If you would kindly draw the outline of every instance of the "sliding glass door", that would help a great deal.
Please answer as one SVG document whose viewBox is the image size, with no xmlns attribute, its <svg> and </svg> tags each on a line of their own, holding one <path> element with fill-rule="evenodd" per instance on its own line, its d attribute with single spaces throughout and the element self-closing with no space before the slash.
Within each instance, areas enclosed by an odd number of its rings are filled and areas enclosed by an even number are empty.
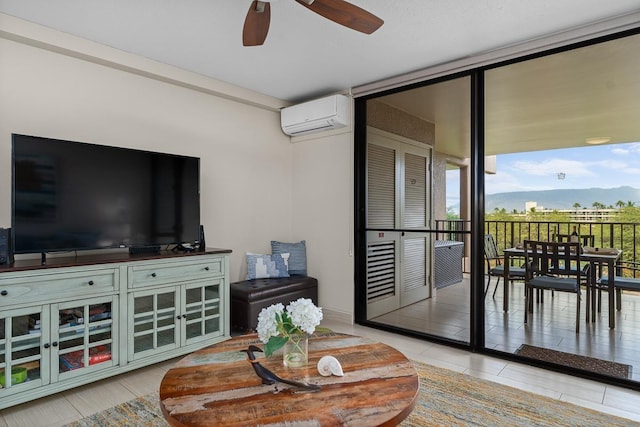
<svg viewBox="0 0 640 427">
<path fill-rule="evenodd" d="M 418 84 L 356 100 L 356 157 L 356 321 L 432 339 L 465 344 L 476 350 L 514 355 L 524 361 L 584 375 L 606 376 L 623 384 L 640 381 L 640 288 L 640 231 L 640 120 L 640 35 L 634 34 L 467 72 L 466 76 Z M 525 281 L 521 278 L 487 274 L 497 266 L 515 271 L 525 268 L 521 246 L 524 240 L 552 241 L 570 238 L 574 231 L 582 245 L 580 307 L 574 293 L 539 291 L 531 307 L 525 307 Z M 589 258 L 594 251 L 619 252 L 615 268 Z M 498 256 L 488 262 L 483 248 L 486 241 L 494 241 Z"/>
<path fill-rule="evenodd" d="M 361 261 L 365 264 L 362 286 L 366 300 L 364 310 L 367 321 L 393 328 L 468 343 L 470 334 L 469 232 L 467 191 L 461 193 L 458 183 L 456 205 L 447 209 L 446 170 L 454 164 L 460 173 L 457 182 L 467 182 L 469 150 L 469 78 L 460 78 L 367 100 L 367 123 L 364 153 L 365 187 L 363 229 L 366 251 Z M 420 110 L 419 114 L 406 114 L 407 109 Z M 443 120 L 457 125 L 439 127 Z"/>
<path fill-rule="evenodd" d="M 610 271 L 606 264 L 582 262 L 581 268 L 590 268 L 594 279 L 583 278 L 579 307 L 574 293 L 544 291 L 528 310 L 528 322 L 524 322 L 524 280 L 500 281 L 495 296 L 488 295 L 484 304 L 486 347 L 526 357 L 535 362 L 553 363 L 627 380 L 640 381 L 640 340 L 640 293 L 626 289 L 615 302 L 617 291 L 600 285 L 602 275 L 638 276 L 638 271 L 621 267 L 634 266 L 640 255 L 640 187 L 637 183 L 640 173 L 640 34 L 494 68 L 485 72 L 486 153 L 497 156 L 497 168 L 494 175 L 486 177 L 485 232 L 495 237 L 499 251 L 520 246 L 524 240 L 548 241 L 568 239 L 574 230 L 583 246 L 583 259 L 587 258 L 592 248 L 621 250 L 617 271 Z M 522 267 L 523 258 L 511 257 L 513 267 Z"/>
</svg>

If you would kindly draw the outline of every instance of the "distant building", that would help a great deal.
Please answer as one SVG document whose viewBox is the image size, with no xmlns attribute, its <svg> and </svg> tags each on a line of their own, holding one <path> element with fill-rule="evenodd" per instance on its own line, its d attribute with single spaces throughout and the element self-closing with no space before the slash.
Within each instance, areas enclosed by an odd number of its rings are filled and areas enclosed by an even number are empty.
<svg viewBox="0 0 640 427">
<path fill-rule="evenodd" d="M 546 209 L 542 206 L 538 206 L 536 202 L 530 201 L 525 203 L 525 214 L 521 215 L 526 217 L 526 213 L 530 213 L 533 207 L 535 210 L 536 214 L 542 214 L 543 216 L 555 212 L 568 214 L 572 222 L 605 222 L 615 220 L 615 216 L 618 212 L 618 209 L 612 208 L 595 209 L 595 208 L 551 209 Z"/>
<path fill-rule="evenodd" d="M 542 206 L 538 206 L 536 201 L 528 201 L 530 202 L 525 202 L 525 212 L 531 212 L 532 208 L 533 210 L 534 208 L 537 213 L 540 209 L 540 211 L 544 211 L 544 207 Z"/>
</svg>

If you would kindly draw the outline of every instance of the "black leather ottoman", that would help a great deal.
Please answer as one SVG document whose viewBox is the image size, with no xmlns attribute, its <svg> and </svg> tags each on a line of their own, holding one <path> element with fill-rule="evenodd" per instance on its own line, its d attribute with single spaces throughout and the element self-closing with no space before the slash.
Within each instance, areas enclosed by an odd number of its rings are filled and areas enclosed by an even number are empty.
<svg viewBox="0 0 640 427">
<path fill-rule="evenodd" d="M 286 306 L 290 302 L 302 298 L 310 298 L 314 304 L 318 305 L 317 279 L 307 276 L 296 275 L 285 278 L 272 278 L 248 280 L 230 284 L 231 296 L 231 323 L 232 329 L 244 332 L 249 331 L 256 331 L 258 315 L 263 308 L 279 302 Z"/>
</svg>

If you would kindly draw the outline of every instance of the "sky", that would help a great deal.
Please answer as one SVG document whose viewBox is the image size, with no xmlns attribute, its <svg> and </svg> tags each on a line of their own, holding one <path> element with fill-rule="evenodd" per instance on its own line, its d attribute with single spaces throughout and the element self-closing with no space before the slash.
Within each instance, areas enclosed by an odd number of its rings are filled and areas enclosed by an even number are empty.
<svg viewBox="0 0 640 427">
<path fill-rule="evenodd" d="M 518 191 L 532 191 L 556 189 L 591 188 L 614 188 L 622 186 L 640 187 L 640 142 L 632 143 L 596 145 L 564 149 L 498 155 L 496 161 L 497 174 L 485 174 L 485 188 L 487 194 Z M 447 171 L 447 207 L 459 204 L 458 194 L 459 180 L 457 171 Z"/>
</svg>

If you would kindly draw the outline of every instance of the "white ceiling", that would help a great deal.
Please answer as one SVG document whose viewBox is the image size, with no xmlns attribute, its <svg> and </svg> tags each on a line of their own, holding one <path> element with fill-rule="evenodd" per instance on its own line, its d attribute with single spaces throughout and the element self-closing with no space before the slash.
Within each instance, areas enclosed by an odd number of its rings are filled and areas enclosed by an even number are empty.
<svg viewBox="0 0 640 427">
<path fill-rule="evenodd" d="M 485 72 L 485 138 L 487 155 L 584 146 L 587 138 L 608 137 L 612 143 L 640 142 L 640 34 L 597 44 L 492 69 Z M 436 124 L 436 146 L 438 151 L 460 158 L 470 157 L 470 78 L 464 77 L 385 96 L 377 100 Z"/>
<path fill-rule="evenodd" d="M 272 1 L 270 32 L 263 47 L 242 47 L 241 31 L 251 0 L 0 0 L 1 12 L 126 51 L 231 83 L 288 101 L 297 102 L 523 41 L 582 25 L 640 10 L 640 0 L 537 0 L 533 1 L 495 0 L 354 0 L 350 1 L 385 20 L 385 24 L 373 35 L 364 35 L 331 22 L 290 0 Z"/>
</svg>

